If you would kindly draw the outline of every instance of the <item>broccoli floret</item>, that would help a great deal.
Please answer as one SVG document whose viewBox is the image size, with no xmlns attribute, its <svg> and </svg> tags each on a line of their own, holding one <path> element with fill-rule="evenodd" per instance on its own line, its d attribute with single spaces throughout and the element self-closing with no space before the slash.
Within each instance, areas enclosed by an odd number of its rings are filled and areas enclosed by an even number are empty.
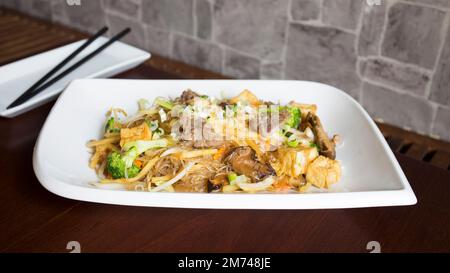
<svg viewBox="0 0 450 273">
<path fill-rule="evenodd" d="M 286 107 L 286 111 L 289 113 L 289 117 L 288 118 L 284 123 L 292 128 L 298 128 L 299 124 L 300 126 L 301 118 L 301 112 L 299 108 L 293 107 L 288 107 L 290 106 Z"/>
<path fill-rule="evenodd" d="M 135 165 L 134 162 L 138 156 L 148 150 L 154 148 L 158 148 L 165 147 L 169 144 L 167 139 L 159 139 L 157 140 L 147 140 L 149 141 L 140 140 L 126 143 L 123 147 L 125 152 L 121 154 L 117 152 L 113 152 L 108 156 L 107 161 L 107 169 L 109 174 L 115 179 L 120 178 L 124 178 L 126 172 L 127 177 L 131 178 L 135 176 L 140 172 L 140 168 Z"/>
<path fill-rule="evenodd" d="M 161 97 L 159 97 L 155 99 L 155 104 L 159 105 L 160 106 L 169 110 L 171 110 L 174 106 L 174 104 L 169 100 L 165 99 Z"/>
<path fill-rule="evenodd" d="M 110 117 L 107 121 L 105 127 L 105 133 L 116 133 L 120 132 L 120 128 L 116 127 L 115 117 Z"/>
<path fill-rule="evenodd" d="M 127 175 L 129 178 L 133 178 L 133 177 L 137 176 L 141 169 L 137 166 L 133 164 L 132 167 L 128 168 L 127 171 Z"/>
<path fill-rule="evenodd" d="M 123 178 L 125 177 L 125 171 L 126 169 L 127 177 L 130 178 L 134 177 L 139 173 L 140 169 L 140 168 L 133 164 L 133 160 L 131 163 L 131 167 L 126 168 L 127 163 L 124 159 L 124 157 L 120 155 L 121 154 L 117 152 L 113 152 L 108 156 L 107 161 L 107 168 L 108 172 L 114 179 Z"/>
</svg>

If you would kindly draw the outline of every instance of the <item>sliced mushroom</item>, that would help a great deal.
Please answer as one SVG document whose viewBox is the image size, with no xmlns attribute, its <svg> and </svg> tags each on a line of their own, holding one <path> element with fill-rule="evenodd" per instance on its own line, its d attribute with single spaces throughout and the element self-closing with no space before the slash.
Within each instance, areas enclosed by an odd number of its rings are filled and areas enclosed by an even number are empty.
<svg viewBox="0 0 450 273">
<path fill-rule="evenodd" d="M 219 174 L 214 176 L 212 180 L 211 178 L 208 183 L 208 192 L 218 192 L 221 190 L 223 186 L 228 184 L 228 180 L 227 175 L 226 173 L 221 173 Z"/>
<path fill-rule="evenodd" d="M 234 148 L 225 159 L 225 162 L 231 164 L 233 171 L 240 175 L 244 175 L 250 178 L 253 182 L 261 180 L 270 175 L 274 175 L 274 170 L 270 166 L 257 161 L 255 151 L 249 147 L 243 146 L 239 146 L 241 147 Z"/>
<path fill-rule="evenodd" d="M 311 127 L 313 131 L 316 138 L 316 144 L 318 145 L 319 149 L 319 154 L 334 160 L 336 156 L 335 145 L 328 137 L 324 129 L 318 116 L 310 112 L 307 116 L 307 121 Z"/>
<path fill-rule="evenodd" d="M 176 192 L 207 192 L 208 190 L 208 178 L 194 174 L 194 175 L 185 176 L 179 181 L 173 185 L 174 188 Z"/>
</svg>

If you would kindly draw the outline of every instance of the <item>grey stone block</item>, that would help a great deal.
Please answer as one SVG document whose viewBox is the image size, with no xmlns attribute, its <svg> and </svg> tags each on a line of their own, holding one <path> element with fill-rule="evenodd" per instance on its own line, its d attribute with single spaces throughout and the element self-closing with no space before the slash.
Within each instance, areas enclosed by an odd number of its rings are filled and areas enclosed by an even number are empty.
<svg viewBox="0 0 450 273">
<path fill-rule="evenodd" d="M 141 5 L 141 1 L 135 0 L 103 0 L 104 6 L 106 8 L 112 11 L 114 11 L 124 15 L 138 19 L 140 15 Z"/>
<path fill-rule="evenodd" d="M 275 63 L 263 63 L 260 70 L 261 72 L 260 78 L 263 79 L 283 79 L 283 63 L 279 62 Z"/>
<path fill-rule="evenodd" d="M 105 13 L 101 3 L 101 1 L 82 1 L 80 6 L 70 6 L 64 1 L 57 1 L 53 3 L 52 8 L 53 15 L 56 22 L 59 22 L 68 26 L 92 33 L 96 32 L 102 27 L 106 25 L 105 17 Z"/>
<path fill-rule="evenodd" d="M 109 32 L 110 36 L 118 33 L 124 29 L 128 27 L 131 29 L 131 32 L 120 40 L 122 41 L 138 47 L 144 49 L 145 49 L 145 33 L 144 26 L 138 22 L 130 19 L 125 19 L 119 16 L 107 13 L 106 17 L 108 24 L 110 28 Z"/>
<path fill-rule="evenodd" d="M 159 55 L 169 57 L 170 55 L 170 34 L 168 31 L 159 29 L 150 26 L 146 26 L 146 44 L 145 48 L 151 52 Z"/>
<path fill-rule="evenodd" d="M 51 4 L 52 16 L 51 18 L 53 22 L 55 22 L 64 25 L 69 25 L 70 23 L 70 21 L 65 14 L 65 3 L 61 1 L 53 1 Z"/>
<path fill-rule="evenodd" d="M 223 73 L 227 75 L 235 78 L 250 79 L 258 79 L 260 75 L 260 60 L 256 59 L 256 58 L 241 54 L 232 50 L 225 50 L 225 61 Z"/>
<path fill-rule="evenodd" d="M 285 40 L 285 29 L 287 21 L 288 1 L 284 0 L 248 0 L 244 1 L 238 0 L 216 0 L 214 6 L 214 24 L 215 40 L 229 46 L 242 52 L 248 53 L 261 59 L 277 61 L 280 60 Z"/>
<path fill-rule="evenodd" d="M 177 31 L 192 35 L 193 33 L 193 0 L 156 0 L 148 1 L 142 1 L 142 17 L 144 22 L 156 27 L 164 29 Z"/>
<path fill-rule="evenodd" d="M 3 0 L 2 5 L 9 8 L 17 10 L 35 17 L 45 19 L 51 19 L 52 17 L 51 5 L 51 1 L 45 0 L 36 0 L 32 1 L 28 0 Z"/>
<path fill-rule="evenodd" d="M 382 47 L 382 55 L 409 63 L 416 64 L 430 69 L 434 67 L 441 39 L 440 34 L 445 13 L 443 11 L 431 8 L 401 3 L 395 3 L 389 11 L 387 27 Z"/>
<path fill-rule="evenodd" d="M 176 59 L 180 60 L 186 63 L 199 67 L 216 72 L 221 72 L 222 60 L 223 56 L 222 51 L 220 47 L 211 43 L 190 38 L 183 35 L 174 34 L 173 38 L 172 53 L 171 55 Z"/>
<path fill-rule="evenodd" d="M 363 77 L 395 88 L 400 89 L 419 95 L 425 95 L 425 90 L 427 85 L 430 80 L 430 76 L 427 74 L 409 66 L 401 65 L 388 61 L 380 59 L 369 59 L 360 63 L 360 72 Z"/>
<path fill-rule="evenodd" d="M 358 56 L 378 55 L 380 47 L 382 31 L 385 23 L 386 4 L 377 6 L 377 5 L 372 6 L 364 5 L 363 10 L 363 19 L 361 28 L 359 36 L 358 47 Z"/>
<path fill-rule="evenodd" d="M 27 1 L 25 0 L 3 0 L 2 2 L 3 6 L 4 6 L 11 9 L 19 10 L 19 11 L 21 10 L 23 5 L 26 4 Z"/>
<path fill-rule="evenodd" d="M 196 20 L 197 26 L 196 25 L 197 34 L 196 32 L 197 37 L 204 39 L 210 40 L 211 39 L 212 29 L 212 7 L 209 1 L 207 0 L 196 0 L 195 3 Z"/>
<path fill-rule="evenodd" d="M 9 0 L 1 0 L 0 2 L 3 8 L 4 7 L 10 8 L 12 9 L 16 9 L 16 7 L 15 7 L 17 3 L 17 1 Z"/>
<path fill-rule="evenodd" d="M 447 31 L 446 40 L 444 46 L 442 50 L 441 57 L 438 63 L 436 71 L 434 76 L 432 85 L 431 90 L 431 94 L 430 99 L 443 105 L 450 106 L 450 26 Z"/>
<path fill-rule="evenodd" d="M 356 72 L 356 57 L 354 45 L 355 35 L 339 30 L 331 28 L 311 26 L 291 23 L 289 27 L 289 37 L 287 46 L 286 63 L 286 69 L 285 73 L 287 78 L 292 79 L 307 80 L 316 81 L 332 85 L 345 91 L 357 99 L 360 92 L 360 80 Z"/>
<path fill-rule="evenodd" d="M 361 12 L 363 1 L 347 0 L 323 0 L 323 13 L 322 17 L 323 22 L 332 26 L 339 27 L 352 30 L 355 30 L 358 24 L 359 18 Z"/>
<path fill-rule="evenodd" d="M 322 0 L 292 0 L 291 7 L 291 15 L 293 20 L 303 21 L 314 20 L 318 20 L 320 15 L 321 1 Z"/>
<path fill-rule="evenodd" d="M 430 133 L 434 112 L 433 105 L 425 99 L 417 98 L 407 94 L 400 94 L 388 89 L 367 83 L 363 83 L 362 104 L 371 115 L 374 118 L 381 118 L 386 122 L 400 127 L 401 128 L 410 128 L 420 133 L 425 134 Z"/>
<path fill-rule="evenodd" d="M 445 140 L 450 141 L 450 109 L 441 107 L 439 107 L 437 111 L 436 119 L 435 119 L 432 132 L 434 135 L 438 135 L 440 138 Z"/>
</svg>

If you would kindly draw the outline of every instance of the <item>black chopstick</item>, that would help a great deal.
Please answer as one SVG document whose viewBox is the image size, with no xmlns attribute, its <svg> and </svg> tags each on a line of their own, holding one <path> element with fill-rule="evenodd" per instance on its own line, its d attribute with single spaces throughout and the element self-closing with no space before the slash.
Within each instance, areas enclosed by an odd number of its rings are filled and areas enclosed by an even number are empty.
<svg viewBox="0 0 450 273">
<path fill-rule="evenodd" d="M 17 106 L 33 97 L 41 92 L 56 82 L 70 73 L 101 52 L 112 44 L 126 35 L 130 32 L 130 28 L 126 28 L 106 42 L 104 44 L 88 55 L 50 80 L 36 89 L 32 90 L 32 91 L 25 94 L 19 98 L 6 108 L 8 109 Z"/>
<path fill-rule="evenodd" d="M 86 41 L 73 52 L 58 64 L 41 78 L 29 88 L 20 96 L 12 103 L 6 108 L 9 109 L 16 106 L 21 103 L 21 102 L 28 94 L 33 92 L 34 88 L 35 89 L 42 84 L 65 65 L 69 62 L 94 41 L 99 37 L 105 33 L 108 29 L 107 27 L 104 27 Z"/>
</svg>

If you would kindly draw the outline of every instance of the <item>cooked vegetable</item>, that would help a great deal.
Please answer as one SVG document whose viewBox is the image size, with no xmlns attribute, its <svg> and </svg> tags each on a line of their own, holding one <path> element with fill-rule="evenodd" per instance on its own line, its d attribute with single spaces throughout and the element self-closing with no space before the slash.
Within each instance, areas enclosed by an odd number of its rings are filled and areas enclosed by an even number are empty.
<svg viewBox="0 0 450 273">
<path fill-rule="evenodd" d="M 319 149 L 321 155 L 325 156 L 331 159 L 335 159 L 336 156 L 335 145 L 328 137 L 325 131 L 324 130 L 320 120 L 318 116 L 311 113 L 307 115 L 307 121 L 311 126 L 315 136 L 316 136 L 316 143 Z"/>
<path fill-rule="evenodd" d="M 167 146 L 167 139 L 162 139 L 154 141 L 139 141 L 129 142 L 125 144 L 123 148 L 125 152 L 123 154 L 113 151 L 108 157 L 107 164 L 107 168 L 108 172 L 112 177 L 116 179 L 121 178 L 131 178 L 135 176 L 139 173 L 140 169 L 139 165 L 143 164 L 136 164 L 136 158 L 141 154 L 150 149 L 155 148 L 163 147 Z"/>
<path fill-rule="evenodd" d="M 123 147 L 124 150 L 127 151 L 131 150 L 132 148 L 136 148 L 136 152 L 138 156 L 139 155 L 150 149 L 159 148 L 163 148 L 168 146 L 169 142 L 167 139 L 159 139 L 155 140 L 139 140 L 126 143 Z"/>
<path fill-rule="evenodd" d="M 274 180 L 273 176 L 270 176 L 260 182 L 254 183 L 250 183 L 248 179 L 236 179 L 236 185 L 237 185 L 243 190 L 252 193 L 265 190 L 273 184 L 275 180 Z M 242 177 L 241 175 L 237 178 Z"/>
<path fill-rule="evenodd" d="M 149 104 L 150 104 L 148 100 L 144 99 L 142 99 L 138 100 L 139 111 L 140 110 L 145 110 Z"/>
<path fill-rule="evenodd" d="M 294 147 L 294 148 L 298 146 L 299 143 L 298 140 L 293 140 L 291 141 L 287 141 L 287 145 L 290 147 Z"/>
<path fill-rule="evenodd" d="M 229 173 L 228 174 L 228 180 L 230 183 L 231 184 L 235 184 L 235 181 L 237 177 L 238 177 L 236 173 L 232 172 L 231 172 Z"/>
<path fill-rule="evenodd" d="M 170 186 L 185 176 L 189 170 L 193 167 L 195 163 L 194 162 L 190 162 L 186 167 L 173 178 L 166 182 L 151 190 L 154 192 L 156 192 L 164 189 Z"/>
<path fill-rule="evenodd" d="M 310 187 L 327 188 L 338 181 L 341 175 L 340 163 L 335 160 L 337 136 L 329 139 L 317 115 L 317 106 L 312 104 L 301 104 L 294 102 L 284 105 L 261 100 L 248 90 L 243 91 L 235 97 L 218 99 L 197 93 L 187 88 L 179 97 L 173 99 L 158 97 L 152 102 L 142 98 L 138 102 L 139 109 L 135 115 L 128 116 L 126 112 L 119 108 L 112 108 L 108 111 L 102 139 L 89 141 L 87 146 L 93 150 L 89 165 L 98 174 L 101 184 L 122 184 L 126 190 L 177 192 L 230 193 L 247 193 L 264 192 L 271 193 L 294 192 L 307 192 Z M 119 114 L 125 116 L 123 120 L 118 118 Z"/>
<path fill-rule="evenodd" d="M 164 130 L 161 128 L 157 128 L 154 132 L 152 138 L 153 140 L 160 139 L 164 134 Z"/>
<path fill-rule="evenodd" d="M 169 110 L 171 110 L 174 106 L 174 105 L 171 101 L 161 97 L 159 97 L 155 99 L 155 104 L 156 104 Z"/>
<path fill-rule="evenodd" d="M 284 124 L 292 128 L 298 128 L 299 124 L 300 126 L 301 118 L 301 113 L 300 109 L 295 107 L 291 107 L 287 106 L 288 107 L 285 107 L 284 111 L 287 111 L 288 115 L 288 117 L 284 122 Z"/>
<path fill-rule="evenodd" d="M 108 156 L 107 161 L 107 170 L 110 175 L 115 179 L 129 177 L 129 178 L 134 177 L 139 173 L 140 169 L 140 168 L 133 164 L 133 160 L 129 165 L 130 156 L 128 155 L 122 156 L 117 152 L 113 152 Z M 125 166 L 130 165 L 130 167 Z"/>
<path fill-rule="evenodd" d="M 306 118 L 309 113 L 316 114 L 317 108 L 318 107 L 314 104 L 303 104 L 294 102 L 290 102 L 287 106 L 299 108 L 301 112 L 301 118 L 302 120 L 306 120 Z"/>
<path fill-rule="evenodd" d="M 105 133 L 116 133 L 120 132 L 120 127 L 117 126 L 116 122 L 114 117 L 110 117 L 107 121 L 105 127 Z"/>
<path fill-rule="evenodd" d="M 256 160 L 255 151 L 249 147 L 243 146 L 245 147 L 238 147 L 232 150 L 229 156 L 224 160 L 231 165 L 231 167 L 236 173 L 240 175 L 244 175 L 248 177 L 253 181 L 258 181 L 274 173 L 271 167 Z"/>
<path fill-rule="evenodd" d="M 152 132 L 153 132 L 158 129 L 158 120 L 153 120 L 147 123 L 147 124 Z"/>
</svg>

